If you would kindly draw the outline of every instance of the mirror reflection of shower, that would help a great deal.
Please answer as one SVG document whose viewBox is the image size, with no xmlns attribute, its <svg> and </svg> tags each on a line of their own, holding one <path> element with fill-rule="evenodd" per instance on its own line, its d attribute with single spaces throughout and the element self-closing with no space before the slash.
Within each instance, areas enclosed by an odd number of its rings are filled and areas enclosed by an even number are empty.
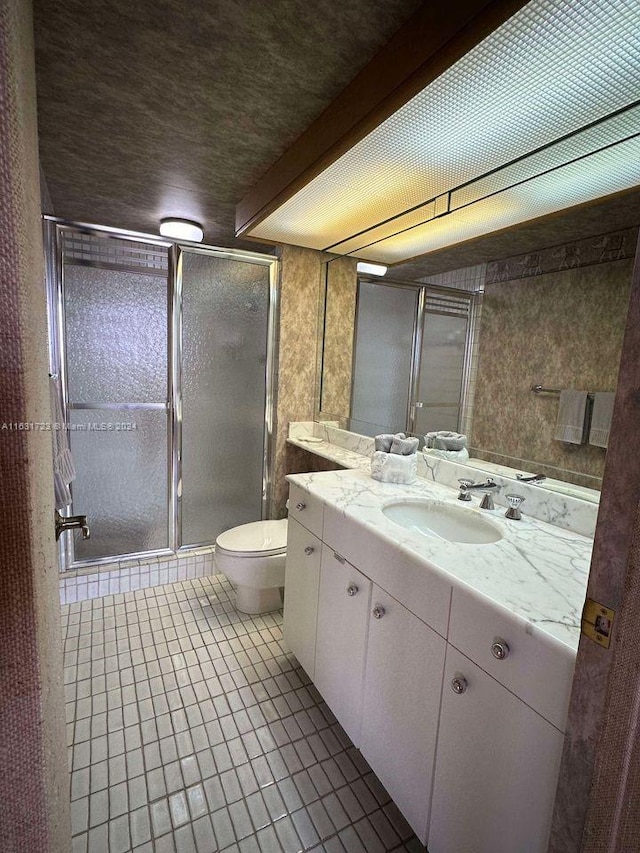
<svg viewBox="0 0 640 853">
<path fill-rule="evenodd" d="M 391 282 L 355 276 L 345 259 L 337 259 L 328 264 L 326 293 L 320 409 L 323 419 L 330 419 L 337 413 L 344 428 L 363 435 L 402 431 L 422 436 L 429 431 L 442 430 L 463 431 L 465 398 L 469 378 L 472 296 L 469 292 L 410 283 Z"/>
<path fill-rule="evenodd" d="M 110 561 L 125 556 L 149 556 L 209 544 L 225 529 L 266 516 L 272 382 L 276 260 L 271 256 L 173 243 L 107 229 L 89 229 L 51 220 L 46 223 L 50 274 L 48 283 L 52 364 L 62 380 L 66 417 L 76 470 L 70 512 L 76 508 L 91 519 L 91 539 L 67 536 L 65 568 Z"/>
</svg>

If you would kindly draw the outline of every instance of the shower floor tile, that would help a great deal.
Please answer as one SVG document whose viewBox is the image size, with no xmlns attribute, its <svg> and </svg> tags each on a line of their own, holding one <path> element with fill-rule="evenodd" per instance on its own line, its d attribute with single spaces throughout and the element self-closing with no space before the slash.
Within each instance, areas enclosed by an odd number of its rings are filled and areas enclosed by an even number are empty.
<svg viewBox="0 0 640 853">
<path fill-rule="evenodd" d="M 341 853 L 424 850 L 369 767 L 350 741 L 293 655 L 283 649 L 280 613 L 252 617 L 238 613 L 232 605 L 233 589 L 221 574 L 62 606 L 73 853 L 283 853 L 314 850 Z"/>
</svg>

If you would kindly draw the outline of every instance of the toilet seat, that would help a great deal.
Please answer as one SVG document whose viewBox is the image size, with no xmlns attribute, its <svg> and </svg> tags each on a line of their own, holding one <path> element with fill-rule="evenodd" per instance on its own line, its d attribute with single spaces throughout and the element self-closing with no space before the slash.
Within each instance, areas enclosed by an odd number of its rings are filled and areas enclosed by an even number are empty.
<svg viewBox="0 0 640 853">
<path fill-rule="evenodd" d="M 249 614 L 257 614 L 282 609 L 281 589 L 285 582 L 287 519 L 276 521 L 268 520 L 253 522 L 225 531 L 217 537 L 214 558 L 217 570 L 226 576 L 235 587 L 235 606 L 238 611 Z"/>
<path fill-rule="evenodd" d="M 287 519 L 267 520 L 252 522 L 227 530 L 218 536 L 216 542 L 216 550 L 237 557 L 264 557 L 286 553 L 287 535 Z"/>
</svg>

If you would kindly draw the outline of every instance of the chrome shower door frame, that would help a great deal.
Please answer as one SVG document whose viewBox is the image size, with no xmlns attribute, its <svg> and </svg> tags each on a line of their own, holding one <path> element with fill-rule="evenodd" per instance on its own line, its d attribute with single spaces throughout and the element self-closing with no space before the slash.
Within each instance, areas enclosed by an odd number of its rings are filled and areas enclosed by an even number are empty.
<svg viewBox="0 0 640 853">
<path fill-rule="evenodd" d="M 279 262 L 276 257 L 242 250 L 226 249 L 181 242 L 174 245 L 170 257 L 170 273 L 174 283 L 171 313 L 170 341 L 171 365 L 171 409 L 172 457 L 171 518 L 173 522 L 173 550 L 182 552 L 212 545 L 213 542 L 194 543 L 186 546 L 182 545 L 182 425 L 183 421 L 182 388 L 183 310 L 183 258 L 185 253 L 196 254 L 265 266 L 269 268 L 269 303 L 267 325 L 267 345 L 265 375 L 265 415 L 264 419 L 261 512 L 262 519 L 268 518 L 270 511 L 270 499 L 275 447 L 273 430 L 274 424 L 276 377 L 276 348 L 279 313 Z"/>
<path fill-rule="evenodd" d="M 263 449 L 262 518 L 267 518 L 270 511 L 269 499 L 274 459 L 274 442 L 273 429 L 275 405 L 277 324 L 279 316 L 279 260 L 274 256 L 241 250 L 212 247 L 185 241 L 176 242 L 139 232 L 74 222 L 47 215 L 43 217 L 49 338 L 49 372 L 60 377 L 63 399 L 63 411 L 66 422 L 71 408 L 126 410 L 165 410 L 167 414 L 168 503 L 167 510 L 168 548 L 75 561 L 73 536 L 61 536 L 59 544 L 59 558 L 61 571 L 74 571 L 114 564 L 120 561 L 172 555 L 214 544 L 210 542 L 182 546 L 182 394 L 181 390 L 182 346 L 182 258 L 186 252 L 267 266 L 269 270 L 269 302 L 267 326 L 267 353 L 265 375 L 265 411 Z M 167 292 L 168 357 L 167 362 L 167 400 L 162 403 L 116 404 L 83 404 L 72 406 L 68 398 L 64 314 L 64 236 L 65 232 L 115 238 L 168 249 Z"/>
<path fill-rule="evenodd" d="M 424 368 L 422 364 L 422 347 L 425 320 L 427 313 L 441 313 L 428 309 L 427 302 L 429 295 L 446 298 L 448 296 L 468 303 L 465 343 L 465 351 L 459 405 L 459 428 L 464 415 L 470 395 L 472 355 L 477 313 L 477 294 L 473 292 L 429 283 L 403 281 L 358 274 L 357 281 L 355 315 L 352 349 L 355 353 L 357 334 L 359 298 L 361 283 L 412 290 L 417 293 L 416 311 L 413 324 L 410 373 L 408 379 L 408 391 L 405 430 L 410 434 L 415 434 L 416 416 L 416 407 L 420 378 L 420 370 Z M 353 410 L 354 386 L 353 373 L 350 400 L 350 412 Z"/>
</svg>

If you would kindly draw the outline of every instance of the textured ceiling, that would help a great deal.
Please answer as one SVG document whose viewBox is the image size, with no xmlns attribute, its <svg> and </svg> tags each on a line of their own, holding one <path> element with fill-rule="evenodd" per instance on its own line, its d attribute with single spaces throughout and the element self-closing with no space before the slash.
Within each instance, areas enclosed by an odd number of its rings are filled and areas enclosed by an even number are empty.
<svg viewBox="0 0 640 853">
<path fill-rule="evenodd" d="M 91 0 L 34 0 L 39 125 L 41 160 L 56 215 L 69 219 L 156 233 L 160 217 L 174 215 L 202 220 L 208 244 L 252 247 L 256 245 L 234 239 L 235 205 L 265 172 L 421 4 L 415 0 L 276 0 L 153 0 Z M 529 223 L 436 252 L 419 261 L 394 267 L 394 277 L 408 280 L 640 223 L 640 196 L 633 193 Z"/>
<path fill-rule="evenodd" d="M 110 0 L 34 0 L 38 108 L 41 160 L 55 214 L 64 218 L 156 233 L 160 217 L 173 215 L 202 220 L 207 244 L 248 245 L 234 240 L 234 215 L 237 202 L 421 4 L 415 0 L 278 0 L 274 3 L 263 0 Z"/>
</svg>

